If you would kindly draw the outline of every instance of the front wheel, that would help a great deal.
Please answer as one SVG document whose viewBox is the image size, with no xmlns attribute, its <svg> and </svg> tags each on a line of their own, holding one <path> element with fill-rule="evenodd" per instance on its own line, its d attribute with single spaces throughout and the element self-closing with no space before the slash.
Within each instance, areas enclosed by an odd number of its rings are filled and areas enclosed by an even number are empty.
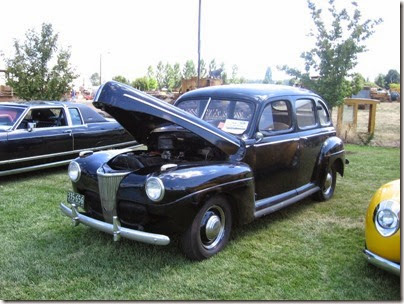
<svg viewBox="0 0 404 304">
<path fill-rule="evenodd" d="M 210 257 L 220 251 L 227 243 L 229 239 L 232 225 L 231 207 L 225 198 L 220 196 L 209 199 L 198 212 L 190 226 L 181 238 L 181 246 L 184 253 L 187 257 L 193 260 L 202 260 Z"/>
<path fill-rule="evenodd" d="M 314 194 L 314 198 L 319 201 L 326 201 L 330 199 L 333 195 L 335 190 L 336 184 L 337 173 L 333 165 L 331 168 L 326 170 L 326 175 L 323 182 L 322 181 L 321 190 Z"/>
</svg>

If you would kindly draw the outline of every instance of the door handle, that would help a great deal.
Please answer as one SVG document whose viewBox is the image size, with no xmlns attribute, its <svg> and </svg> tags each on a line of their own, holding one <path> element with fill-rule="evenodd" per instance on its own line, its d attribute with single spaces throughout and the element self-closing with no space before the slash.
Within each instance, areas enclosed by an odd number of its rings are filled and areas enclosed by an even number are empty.
<svg viewBox="0 0 404 304">
<path fill-rule="evenodd" d="M 72 133 L 72 130 L 66 130 L 62 132 L 65 134 L 69 134 L 71 137 Z"/>
</svg>

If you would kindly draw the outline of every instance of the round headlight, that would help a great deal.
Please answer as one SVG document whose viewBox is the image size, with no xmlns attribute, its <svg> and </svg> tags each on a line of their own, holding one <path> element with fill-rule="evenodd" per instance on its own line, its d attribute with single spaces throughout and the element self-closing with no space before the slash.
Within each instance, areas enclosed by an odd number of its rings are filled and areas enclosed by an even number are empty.
<svg viewBox="0 0 404 304">
<path fill-rule="evenodd" d="M 68 174 L 70 178 L 73 182 L 77 182 L 80 178 L 81 174 L 81 170 L 80 165 L 75 161 L 71 161 L 68 168 Z"/>
<path fill-rule="evenodd" d="M 387 200 L 381 202 L 378 206 L 375 211 L 375 217 L 374 219 L 376 228 L 381 235 L 387 237 L 393 235 L 398 229 L 400 225 L 400 220 L 399 216 L 400 212 L 400 206 L 398 202 L 391 200 Z"/>
<path fill-rule="evenodd" d="M 161 201 L 164 195 L 164 187 L 163 183 L 159 178 L 155 177 L 150 177 L 146 182 L 145 188 L 146 192 L 147 195 L 149 199 L 156 202 Z"/>
</svg>

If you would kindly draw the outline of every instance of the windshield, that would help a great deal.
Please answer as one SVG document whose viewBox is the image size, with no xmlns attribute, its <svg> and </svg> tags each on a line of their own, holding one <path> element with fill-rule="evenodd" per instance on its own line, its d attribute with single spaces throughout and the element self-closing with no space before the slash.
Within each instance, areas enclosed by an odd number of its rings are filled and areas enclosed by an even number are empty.
<svg viewBox="0 0 404 304">
<path fill-rule="evenodd" d="M 18 119 L 24 111 L 24 109 L 19 107 L 5 106 L 0 106 L 0 128 L 5 129 L 13 126 Z"/>
<path fill-rule="evenodd" d="M 245 133 L 253 116 L 254 110 L 254 104 L 245 101 L 227 100 L 203 99 L 205 100 L 186 100 L 179 102 L 176 106 L 187 112 L 188 112 L 200 118 L 218 128 L 226 132 L 236 135 L 241 135 Z"/>
</svg>

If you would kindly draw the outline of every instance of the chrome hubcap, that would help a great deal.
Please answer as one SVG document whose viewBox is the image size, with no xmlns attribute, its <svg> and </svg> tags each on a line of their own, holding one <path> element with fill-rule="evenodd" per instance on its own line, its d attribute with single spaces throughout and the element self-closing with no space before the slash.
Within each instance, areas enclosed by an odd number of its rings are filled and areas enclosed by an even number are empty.
<svg viewBox="0 0 404 304">
<path fill-rule="evenodd" d="M 202 244 L 205 249 L 211 249 L 218 245 L 218 244 L 223 238 L 224 234 L 225 220 L 225 216 L 222 208 L 216 205 L 209 208 L 205 213 L 202 219 L 200 229 L 200 233 Z"/>
<path fill-rule="evenodd" d="M 332 174 L 329 172 L 328 171 L 324 185 L 324 194 L 327 195 L 330 193 L 332 186 Z"/>
<path fill-rule="evenodd" d="M 211 241 L 212 240 L 216 238 L 219 234 L 221 228 L 221 224 L 220 219 L 218 216 L 214 215 L 209 218 L 207 223 L 206 226 L 206 235 L 207 239 Z"/>
</svg>

